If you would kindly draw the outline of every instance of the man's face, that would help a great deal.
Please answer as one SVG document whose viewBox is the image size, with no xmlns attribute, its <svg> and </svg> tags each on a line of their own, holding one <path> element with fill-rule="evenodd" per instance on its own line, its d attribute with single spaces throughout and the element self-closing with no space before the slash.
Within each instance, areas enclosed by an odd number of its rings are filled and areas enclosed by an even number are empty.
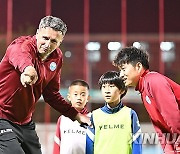
<svg viewBox="0 0 180 154">
<path fill-rule="evenodd" d="M 120 68 L 119 66 L 120 74 L 120 75 L 124 80 L 125 86 L 131 86 L 136 87 L 136 85 L 137 85 L 141 74 L 141 70 L 142 66 L 140 63 L 137 63 L 134 67 L 133 65 L 129 63 L 130 64 L 125 63 L 127 64 L 122 64 Z"/>
<path fill-rule="evenodd" d="M 107 84 L 103 84 L 101 88 L 101 92 L 104 99 L 109 105 L 109 106 L 114 107 L 118 106 L 117 105 L 120 101 L 121 91 L 113 84 L 105 83 Z"/>
<path fill-rule="evenodd" d="M 64 35 L 61 35 L 63 34 L 59 31 L 56 31 L 49 27 L 45 27 L 47 28 L 42 28 L 37 30 L 36 38 L 37 42 L 37 47 L 39 54 L 42 59 L 45 57 L 46 57 L 51 53 L 57 48 L 58 48 L 63 40 Z"/>
<path fill-rule="evenodd" d="M 87 87 L 78 85 L 73 85 L 69 88 L 69 92 L 67 97 L 70 102 L 71 102 L 72 106 L 76 108 L 79 112 L 80 111 L 84 108 L 86 104 L 89 100 L 89 91 Z"/>
</svg>

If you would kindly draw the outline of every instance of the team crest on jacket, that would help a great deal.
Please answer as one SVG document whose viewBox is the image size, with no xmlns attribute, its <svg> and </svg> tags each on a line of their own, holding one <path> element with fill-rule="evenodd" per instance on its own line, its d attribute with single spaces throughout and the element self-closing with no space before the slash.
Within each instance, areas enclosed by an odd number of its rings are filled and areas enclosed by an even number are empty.
<svg viewBox="0 0 180 154">
<path fill-rule="evenodd" d="M 145 98 L 147 103 L 150 104 L 151 104 L 151 102 L 150 98 L 146 95 L 146 97 Z"/>
<path fill-rule="evenodd" d="M 51 62 L 50 65 L 50 70 L 53 71 L 55 70 L 57 66 L 55 62 Z"/>
</svg>

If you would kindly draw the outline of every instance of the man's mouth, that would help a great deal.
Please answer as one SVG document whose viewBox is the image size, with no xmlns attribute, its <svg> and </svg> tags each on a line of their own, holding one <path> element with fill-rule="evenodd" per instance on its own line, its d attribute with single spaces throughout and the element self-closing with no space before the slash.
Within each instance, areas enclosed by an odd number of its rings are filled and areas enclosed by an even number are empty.
<svg viewBox="0 0 180 154">
<path fill-rule="evenodd" d="M 48 53 L 48 48 L 43 48 L 44 52 Z"/>
</svg>

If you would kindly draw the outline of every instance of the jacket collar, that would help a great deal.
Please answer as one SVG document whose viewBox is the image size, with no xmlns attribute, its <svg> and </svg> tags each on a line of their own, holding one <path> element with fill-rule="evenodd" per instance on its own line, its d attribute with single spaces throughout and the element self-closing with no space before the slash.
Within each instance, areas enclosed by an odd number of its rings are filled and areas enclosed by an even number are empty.
<svg viewBox="0 0 180 154">
<path fill-rule="evenodd" d="M 144 88 L 143 84 L 144 76 L 148 73 L 150 72 L 148 68 L 147 71 L 146 69 L 142 75 L 141 75 L 138 83 L 135 89 L 135 90 L 140 92 L 141 93 L 142 92 Z"/>
</svg>

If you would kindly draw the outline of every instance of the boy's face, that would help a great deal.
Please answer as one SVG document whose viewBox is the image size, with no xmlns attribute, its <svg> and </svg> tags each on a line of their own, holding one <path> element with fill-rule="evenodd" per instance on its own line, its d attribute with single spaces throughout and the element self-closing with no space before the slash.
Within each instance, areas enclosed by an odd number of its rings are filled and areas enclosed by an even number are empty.
<svg viewBox="0 0 180 154">
<path fill-rule="evenodd" d="M 80 111 L 84 108 L 86 104 L 89 100 L 89 92 L 88 88 L 83 86 L 77 85 L 73 85 L 69 88 L 69 92 L 67 97 L 70 102 L 71 102 L 72 106 L 76 108 L 79 112 Z"/>
<path fill-rule="evenodd" d="M 122 64 L 120 68 L 119 66 L 119 70 L 122 72 L 120 72 L 120 76 L 124 79 L 125 86 L 131 86 L 136 87 L 136 86 L 138 83 L 139 79 L 141 75 L 142 68 L 142 64 L 138 62 L 134 67 L 133 65 L 129 63 L 130 64 L 125 63 L 127 64 Z"/>
<path fill-rule="evenodd" d="M 120 97 L 122 92 L 113 84 L 105 83 L 107 84 L 103 84 L 101 88 L 102 95 L 104 99 L 108 104 L 110 107 L 116 107 L 117 105 L 120 101 Z"/>
</svg>

